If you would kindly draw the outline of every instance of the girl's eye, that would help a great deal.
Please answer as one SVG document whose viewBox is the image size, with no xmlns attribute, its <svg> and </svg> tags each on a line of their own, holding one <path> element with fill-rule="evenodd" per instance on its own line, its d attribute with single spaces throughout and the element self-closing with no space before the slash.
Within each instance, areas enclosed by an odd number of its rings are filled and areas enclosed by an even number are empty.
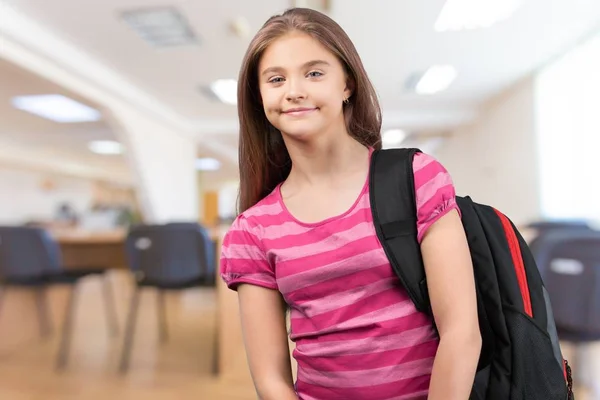
<svg viewBox="0 0 600 400">
<path fill-rule="evenodd" d="M 275 77 L 271 79 L 267 82 L 272 83 L 279 83 L 283 81 L 283 78 L 281 77 Z"/>
<path fill-rule="evenodd" d="M 321 72 L 317 71 L 312 71 L 308 73 L 308 76 L 313 77 L 319 77 L 323 75 Z"/>
</svg>

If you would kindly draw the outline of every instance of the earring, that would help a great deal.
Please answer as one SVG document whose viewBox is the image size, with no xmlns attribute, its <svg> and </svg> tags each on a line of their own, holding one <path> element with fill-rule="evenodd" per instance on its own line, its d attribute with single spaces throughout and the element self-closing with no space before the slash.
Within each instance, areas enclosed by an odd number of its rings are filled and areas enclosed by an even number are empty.
<svg viewBox="0 0 600 400">
<path fill-rule="evenodd" d="M 349 104 L 349 98 L 345 98 L 343 101 L 344 104 Z"/>
</svg>

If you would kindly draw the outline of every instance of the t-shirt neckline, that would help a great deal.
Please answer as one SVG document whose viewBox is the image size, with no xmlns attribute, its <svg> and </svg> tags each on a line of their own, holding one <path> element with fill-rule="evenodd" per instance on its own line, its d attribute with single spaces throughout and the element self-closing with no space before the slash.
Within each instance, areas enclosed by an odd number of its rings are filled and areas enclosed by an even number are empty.
<svg viewBox="0 0 600 400">
<path fill-rule="evenodd" d="M 288 218 L 300 225 L 310 227 L 315 227 L 321 225 L 343 218 L 354 210 L 362 198 L 369 187 L 371 158 L 374 149 L 369 146 L 369 166 L 366 178 L 362 188 L 352 205 L 347 210 L 340 214 L 326 218 L 320 221 L 310 222 L 301 221 L 292 214 L 285 204 L 281 191 L 282 182 L 278 184 L 275 191 L 276 191 L 277 200 Z"/>
</svg>

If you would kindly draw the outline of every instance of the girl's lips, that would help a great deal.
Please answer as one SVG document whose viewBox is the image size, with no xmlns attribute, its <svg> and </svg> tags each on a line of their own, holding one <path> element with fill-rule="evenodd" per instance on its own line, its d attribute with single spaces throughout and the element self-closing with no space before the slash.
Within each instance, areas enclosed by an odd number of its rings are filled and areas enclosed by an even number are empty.
<svg viewBox="0 0 600 400">
<path fill-rule="evenodd" d="M 293 108 L 295 109 L 290 109 L 283 112 L 283 114 L 293 116 L 300 116 L 305 115 L 309 113 L 318 109 L 319 108 Z"/>
</svg>

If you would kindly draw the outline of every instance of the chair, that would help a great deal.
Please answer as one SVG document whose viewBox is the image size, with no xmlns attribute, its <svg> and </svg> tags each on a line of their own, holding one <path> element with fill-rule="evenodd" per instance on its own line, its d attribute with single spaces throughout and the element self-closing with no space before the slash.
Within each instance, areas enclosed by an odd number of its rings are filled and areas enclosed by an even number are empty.
<svg viewBox="0 0 600 400">
<path fill-rule="evenodd" d="M 577 341 L 600 340 L 600 231 L 566 228 L 550 230 L 534 239 L 529 246 L 537 263 L 542 278 L 548 291 L 553 307 L 554 317 L 561 340 Z"/>
<path fill-rule="evenodd" d="M 600 341 L 600 232 L 590 229 L 566 228 L 552 230 L 542 234 L 532 242 L 530 246 L 539 268 L 551 301 L 557 330 L 560 340 L 574 344 L 578 357 L 571 353 L 571 363 L 576 376 L 574 380 L 589 387 L 595 397 L 600 399 L 600 383 L 596 378 L 600 372 L 600 365 L 590 359 L 600 355 L 597 350 L 591 356 L 588 344 L 593 344 L 594 348 L 599 348 L 594 343 Z M 584 384 L 586 372 L 589 376 L 589 383 Z M 584 350 L 587 350 L 587 357 L 582 358 Z"/>
<path fill-rule="evenodd" d="M 120 364 L 120 371 L 125 372 L 128 368 L 133 340 L 140 294 L 141 289 L 151 287 L 158 290 L 158 305 L 159 337 L 161 342 L 165 342 L 168 336 L 164 295 L 165 290 L 181 290 L 197 287 L 213 286 L 215 282 L 214 248 L 206 230 L 196 223 L 177 223 L 162 225 L 143 225 L 132 228 L 128 234 L 126 241 L 126 250 L 129 264 L 135 279 L 135 288 L 133 293 L 127 318 L 126 328 Z"/>
<path fill-rule="evenodd" d="M 29 227 L 0 227 L 0 286 L 5 288 L 0 294 L 6 292 L 7 287 L 25 287 L 32 288 L 35 292 L 41 335 L 45 338 L 50 336 L 52 330 L 48 310 L 46 292 L 48 286 L 58 284 L 70 285 L 71 289 L 64 320 L 59 350 L 56 362 L 56 367 L 61 370 L 65 367 L 69 352 L 73 326 L 73 316 L 76 305 L 78 283 L 87 276 L 103 274 L 105 270 L 101 268 L 65 270 L 61 264 L 61 255 L 59 246 L 43 228 Z M 107 316 L 107 324 L 110 332 L 113 336 L 118 334 L 118 324 L 112 290 L 109 279 L 105 279 L 103 287 Z M 0 308 L 3 302 L 0 296 Z"/>
<path fill-rule="evenodd" d="M 570 220 L 543 220 L 530 223 L 526 227 L 527 229 L 531 229 L 535 232 L 535 236 L 538 237 L 550 232 L 563 231 L 588 231 L 593 230 L 589 222 L 585 220 L 579 219 L 574 219 Z"/>
</svg>

